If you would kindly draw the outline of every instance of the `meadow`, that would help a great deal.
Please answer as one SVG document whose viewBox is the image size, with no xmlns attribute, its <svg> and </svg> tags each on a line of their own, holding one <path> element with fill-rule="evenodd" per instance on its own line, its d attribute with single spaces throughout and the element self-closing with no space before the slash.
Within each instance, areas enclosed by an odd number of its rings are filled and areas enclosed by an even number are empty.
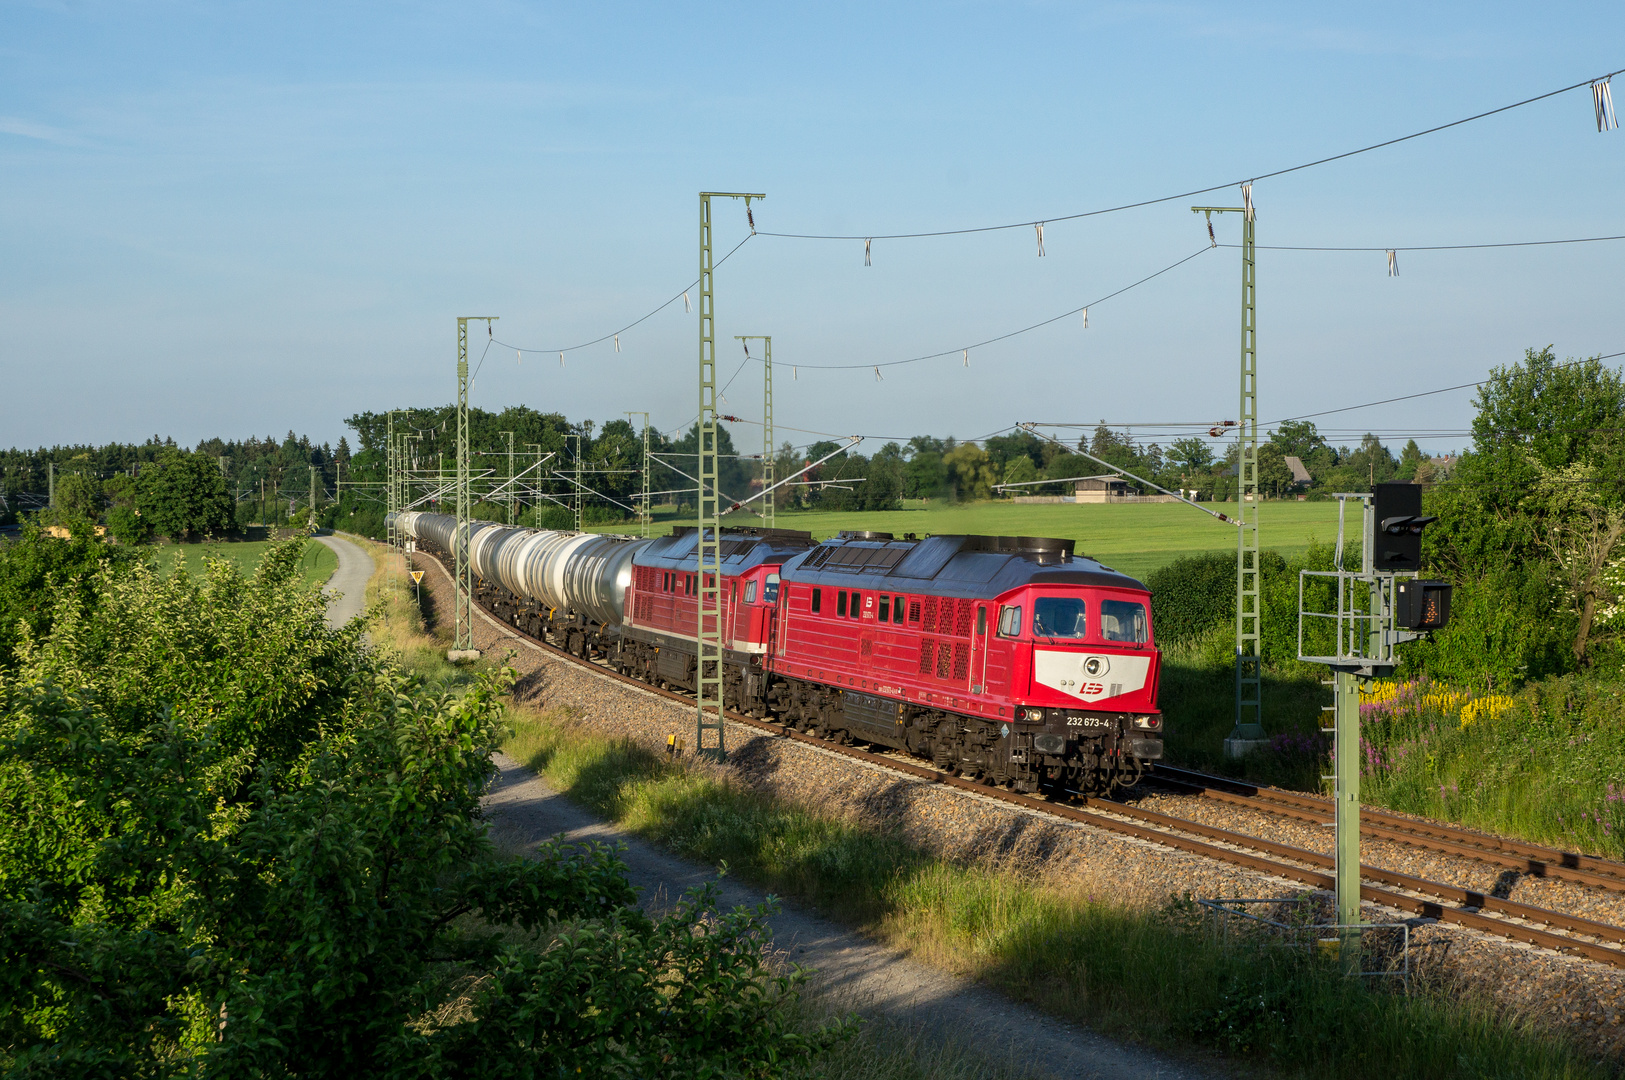
<svg viewBox="0 0 1625 1080">
<path fill-rule="evenodd" d="M 1182 556 L 1235 548 L 1236 528 L 1180 503 L 1112 504 L 1018 504 L 1003 500 L 956 502 L 908 500 L 904 509 L 891 511 L 779 511 L 776 527 L 809 531 L 820 541 L 845 530 L 867 530 L 916 535 L 961 533 L 1055 537 L 1075 540 L 1077 553 L 1094 558 L 1115 569 L 1134 576 L 1141 576 Z M 1332 543 L 1337 535 L 1337 504 L 1333 502 L 1266 501 L 1260 505 L 1260 545 L 1289 557 L 1305 551 L 1312 542 Z M 653 530 L 656 535 L 668 534 L 674 526 L 694 523 L 669 508 L 656 508 Z M 724 520 L 727 525 L 761 525 L 761 517 L 739 511 Z M 1236 503 L 1203 504 L 1215 512 L 1235 515 Z M 637 532 L 634 524 L 591 526 L 604 531 Z"/>
<path fill-rule="evenodd" d="M 194 576 L 202 576 L 205 556 L 220 558 L 237 566 L 245 575 L 252 574 L 275 542 L 268 540 L 208 542 L 188 544 L 161 544 L 155 548 L 160 568 L 168 571 L 179 565 Z M 329 548 L 315 540 L 309 540 L 306 545 L 299 566 L 305 583 L 324 584 L 337 568 L 337 557 Z"/>
</svg>

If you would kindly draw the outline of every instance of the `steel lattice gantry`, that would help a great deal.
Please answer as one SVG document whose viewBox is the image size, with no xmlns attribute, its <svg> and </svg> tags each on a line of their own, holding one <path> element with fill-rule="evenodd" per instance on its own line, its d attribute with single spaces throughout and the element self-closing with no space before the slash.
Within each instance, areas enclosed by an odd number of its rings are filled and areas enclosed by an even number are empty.
<svg viewBox="0 0 1625 1080">
<path fill-rule="evenodd" d="M 1213 213 L 1241 213 L 1243 217 L 1241 330 L 1237 476 L 1238 486 L 1238 538 L 1235 625 L 1235 725 L 1226 743 L 1226 754 L 1241 755 L 1264 738 L 1262 714 L 1260 573 L 1258 523 L 1258 424 L 1257 397 L 1255 217 L 1250 184 L 1244 184 L 1242 207 L 1192 207 L 1210 218 Z"/>
<path fill-rule="evenodd" d="M 762 472 L 763 502 L 760 512 L 765 527 L 775 527 L 774 461 L 774 446 L 771 335 L 735 335 L 736 339 L 746 343 L 746 353 L 748 357 L 748 340 L 761 340 L 764 344 L 764 451 Z"/>
<path fill-rule="evenodd" d="M 458 354 L 457 373 L 456 513 L 457 523 L 453 538 L 454 560 L 455 623 L 453 648 L 447 652 L 451 661 L 479 659 L 479 652 L 473 648 L 471 617 L 473 585 L 473 571 L 468 551 L 471 507 L 468 414 L 468 358 L 467 325 L 469 321 L 486 321 L 490 333 L 490 326 L 498 317 L 457 317 Z"/>
<path fill-rule="evenodd" d="M 395 525 L 395 516 L 400 508 L 396 493 L 397 470 L 393 421 L 394 411 L 387 413 L 386 424 L 386 442 L 385 446 L 386 468 L 385 500 L 386 504 L 386 542 L 392 548 L 397 544 L 397 537 Z"/>
<path fill-rule="evenodd" d="M 651 486 L 650 481 L 650 433 L 648 412 L 629 411 L 624 414 L 630 419 L 636 416 L 643 416 L 643 451 L 641 469 L 641 492 L 639 506 L 640 536 L 648 539 L 651 530 L 650 499 Z"/>
<path fill-rule="evenodd" d="M 720 562 L 720 498 L 718 489 L 717 406 L 718 389 L 715 351 L 712 198 L 744 198 L 748 214 L 750 200 L 766 198 L 760 193 L 701 192 L 700 203 L 698 492 L 696 561 L 698 597 L 696 675 L 697 701 L 695 753 L 721 761 L 725 756 L 723 709 L 722 614 Z"/>
<path fill-rule="evenodd" d="M 1261 687 L 1259 538 L 1258 533 L 1258 426 L 1257 391 L 1255 222 L 1249 187 L 1243 215 L 1243 277 L 1239 433 L 1240 502 L 1239 507 L 1236 652 L 1236 726 L 1231 739 L 1250 740 L 1263 739 Z"/>
<path fill-rule="evenodd" d="M 771 528 L 775 526 L 775 459 L 771 343 L 772 339 L 770 335 L 764 337 L 765 346 L 764 367 L 764 418 L 763 503 L 762 514 L 765 526 Z"/>
</svg>

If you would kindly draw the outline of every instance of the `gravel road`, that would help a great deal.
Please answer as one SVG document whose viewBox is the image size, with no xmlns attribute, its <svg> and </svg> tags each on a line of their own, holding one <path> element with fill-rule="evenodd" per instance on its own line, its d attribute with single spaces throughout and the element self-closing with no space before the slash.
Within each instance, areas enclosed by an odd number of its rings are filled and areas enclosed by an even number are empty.
<svg viewBox="0 0 1625 1080">
<path fill-rule="evenodd" d="M 324 587 L 324 593 L 329 596 L 327 618 L 330 625 L 339 627 L 363 611 L 365 604 L 366 586 L 374 570 L 373 560 L 361 547 L 346 539 L 335 536 L 320 536 L 315 538 L 334 552 L 338 559 L 338 567 Z"/>
</svg>

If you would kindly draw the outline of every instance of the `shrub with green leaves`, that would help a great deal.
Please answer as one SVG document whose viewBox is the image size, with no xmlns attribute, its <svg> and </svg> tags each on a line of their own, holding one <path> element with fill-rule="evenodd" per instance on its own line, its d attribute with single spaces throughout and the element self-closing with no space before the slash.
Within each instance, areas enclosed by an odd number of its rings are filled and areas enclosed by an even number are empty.
<svg viewBox="0 0 1625 1080">
<path fill-rule="evenodd" d="M 0 672 L 14 663 L 14 650 L 23 639 L 38 639 L 49 634 L 60 610 L 85 611 L 93 608 L 101 595 L 93 584 L 98 571 L 104 567 L 123 568 L 141 558 L 127 550 L 98 541 L 88 520 L 71 521 L 69 538 L 50 537 L 37 523 L 26 523 L 18 540 L 0 543 Z"/>
<path fill-rule="evenodd" d="M 358 628 L 328 629 L 316 591 L 296 586 L 301 537 L 276 548 L 251 579 L 215 559 L 203 579 L 159 575 L 146 564 L 96 573 L 92 606 L 63 591 L 50 633 L 24 647 L 17 670 L 0 684 L 0 1074 L 12 1076 L 361 1075 L 402 1077 L 484 1075 L 764 1076 L 840 1036 L 838 1026 L 807 1037 L 788 1030 L 784 1004 L 799 980 L 766 970 L 764 911 L 717 912 L 713 894 L 701 890 L 660 920 L 638 911 L 621 862 L 605 847 L 544 846 L 536 859 L 499 859 L 479 815 L 508 672 L 485 674 L 460 692 L 407 677 L 362 642 Z"/>
<path fill-rule="evenodd" d="M 1182 557 L 1146 576 L 1145 583 L 1152 593 L 1153 617 L 1158 643 L 1167 648 L 1189 647 L 1199 643 L 1212 627 L 1229 621 L 1233 613 L 1236 584 L 1236 560 L 1233 554 L 1221 551 Z"/>
</svg>

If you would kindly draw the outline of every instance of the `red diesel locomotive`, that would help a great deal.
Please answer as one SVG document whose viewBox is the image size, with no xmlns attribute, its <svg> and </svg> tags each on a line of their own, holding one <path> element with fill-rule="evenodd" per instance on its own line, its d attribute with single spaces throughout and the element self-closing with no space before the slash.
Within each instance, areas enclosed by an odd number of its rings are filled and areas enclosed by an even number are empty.
<svg viewBox="0 0 1625 1080">
<path fill-rule="evenodd" d="M 1074 557 L 1072 541 L 1021 537 L 941 536 L 899 541 L 883 534 L 847 533 L 783 564 L 778 618 L 771 644 L 769 702 L 785 720 L 812 732 L 893 746 L 930 758 L 938 765 L 1020 790 L 1100 792 L 1132 784 L 1162 752 L 1160 715 L 1155 704 L 1160 659 L 1151 636 L 1148 593 L 1141 584 L 1094 561 Z"/>
</svg>

